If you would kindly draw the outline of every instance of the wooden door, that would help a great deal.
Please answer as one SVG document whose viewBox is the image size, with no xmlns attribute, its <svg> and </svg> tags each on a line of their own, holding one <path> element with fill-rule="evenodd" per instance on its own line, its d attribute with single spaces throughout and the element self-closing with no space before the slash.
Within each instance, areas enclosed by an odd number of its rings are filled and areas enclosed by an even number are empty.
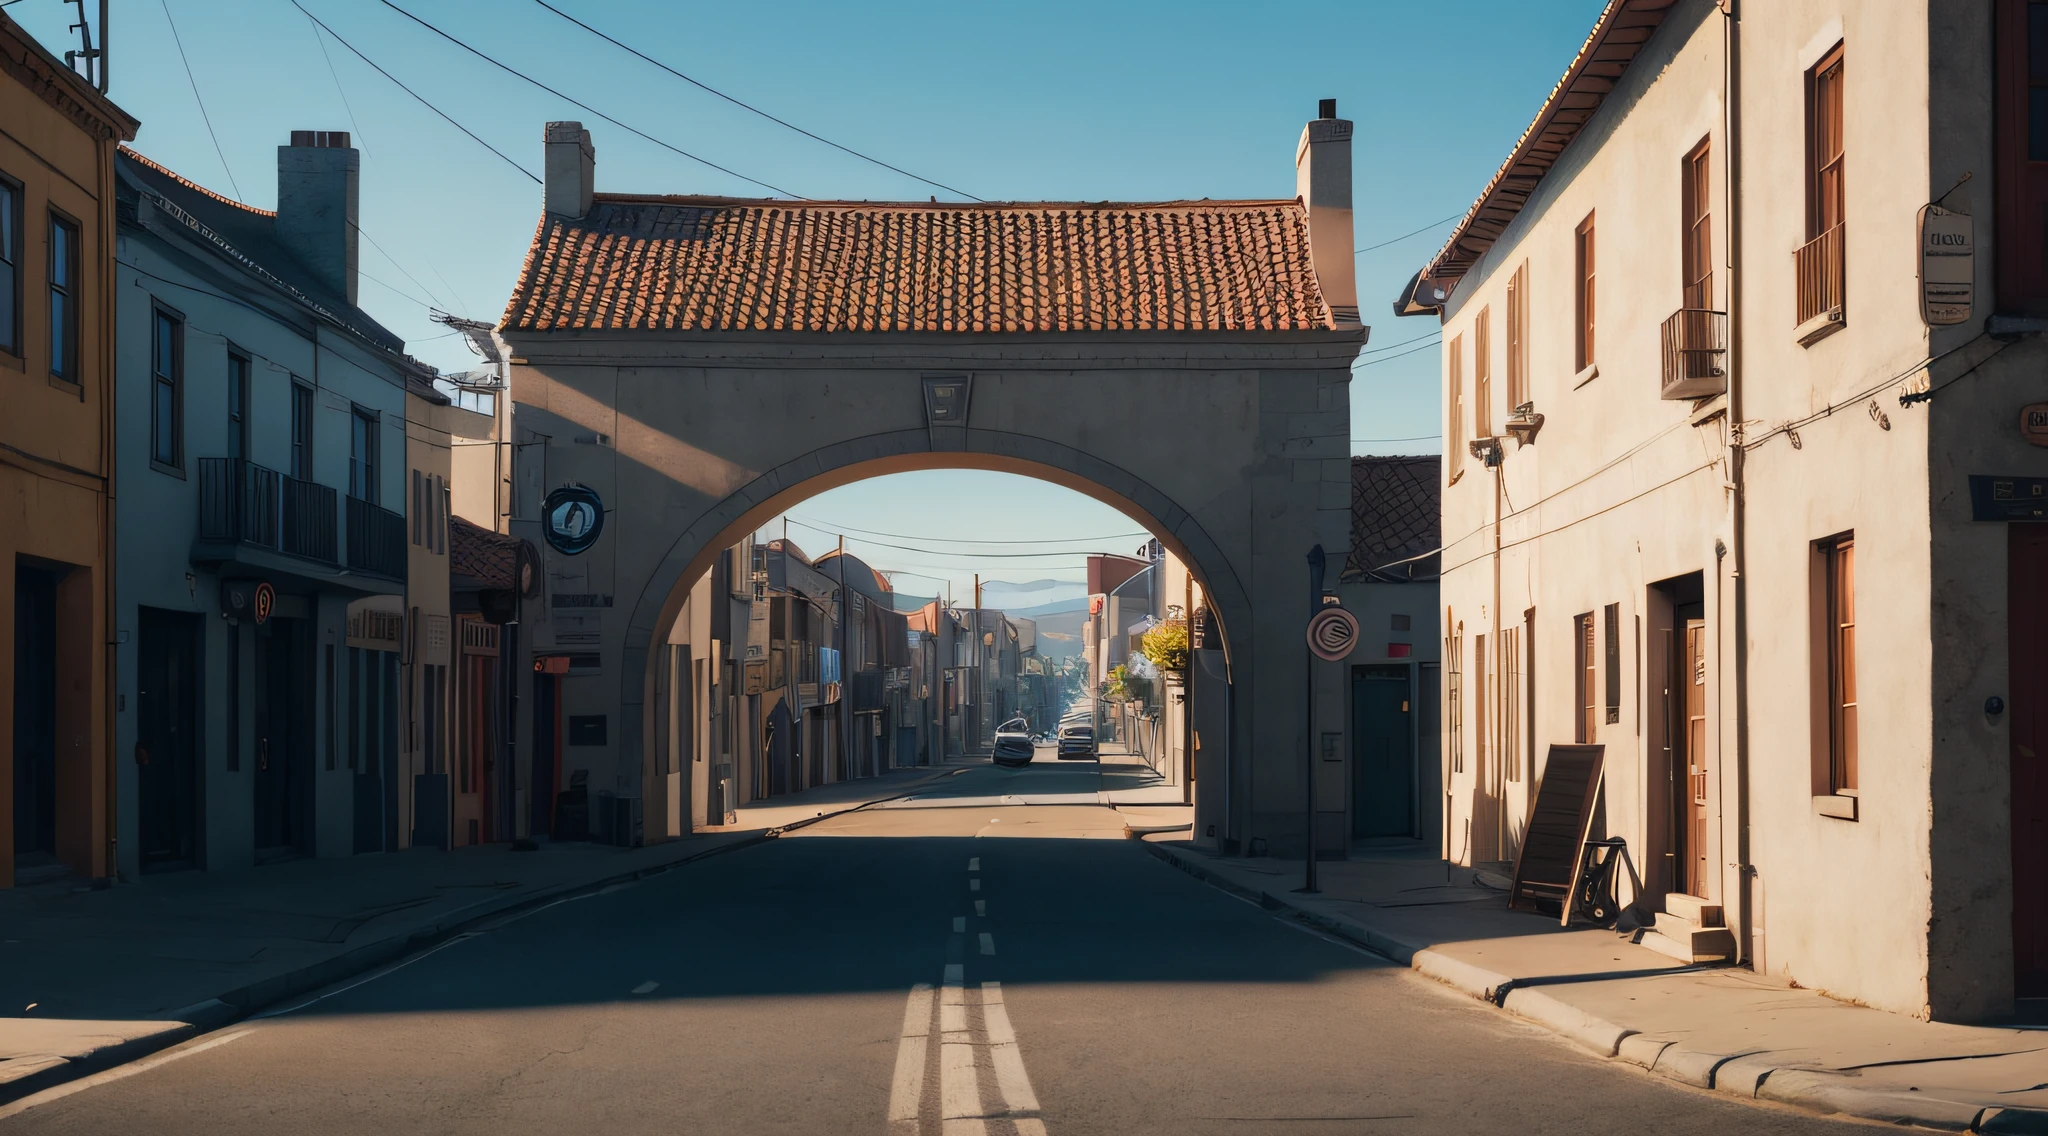
<svg viewBox="0 0 2048 1136">
<path fill-rule="evenodd" d="M 2009 526 L 2008 571 L 2008 639 L 2010 682 L 2010 793 L 2013 894 L 2012 918 L 2016 998 L 2048 998 L 2048 773 L 2044 773 L 2044 761 L 2048 761 L 2048 524 L 2013 524 Z"/>
<path fill-rule="evenodd" d="M 1704 620 L 1686 620 L 1681 674 L 1675 676 L 1683 695 L 1683 742 L 1687 773 L 1685 801 L 1685 886 L 1688 894 L 1706 899 L 1709 875 L 1706 854 L 1708 843 L 1708 751 L 1706 743 Z"/>
<path fill-rule="evenodd" d="M 494 716 L 495 659 L 488 655 L 464 654 L 459 662 L 458 725 L 454 811 L 456 829 L 452 837 L 457 847 L 494 841 L 491 779 L 495 741 Z"/>
<path fill-rule="evenodd" d="M 1352 835 L 1357 838 L 1416 836 L 1414 820 L 1415 757 L 1413 739 L 1410 676 L 1406 665 L 1358 666 L 1352 669 Z"/>
<path fill-rule="evenodd" d="M 137 684 L 137 791 L 139 860 L 143 871 L 197 866 L 199 785 L 196 707 L 199 701 L 196 651 L 198 638 L 193 616 L 143 607 L 139 614 Z"/>
</svg>

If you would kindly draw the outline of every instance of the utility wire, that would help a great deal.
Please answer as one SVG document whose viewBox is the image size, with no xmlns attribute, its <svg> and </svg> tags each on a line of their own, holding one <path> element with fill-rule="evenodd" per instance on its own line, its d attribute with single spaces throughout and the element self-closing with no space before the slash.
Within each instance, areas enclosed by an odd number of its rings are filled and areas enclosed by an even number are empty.
<svg viewBox="0 0 2048 1136">
<path fill-rule="evenodd" d="M 647 141 L 712 169 L 788 197 L 802 199 L 801 195 L 749 176 L 684 150 L 613 117 L 505 64 L 389 0 L 378 0 L 382 4 L 498 69 L 594 115 Z"/>
<path fill-rule="evenodd" d="M 168 0 L 160 0 L 172 36 L 204 123 L 220 161 L 238 200 L 243 197 L 211 122 L 200 93 L 168 4 Z"/>
<path fill-rule="evenodd" d="M 818 531 L 836 534 L 840 532 L 859 533 L 870 536 L 939 543 L 976 544 L 999 544 L 1096 543 L 1151 536 L 1149 532 L 1137 532 L 1094 537 L 1058 538 L 1019 540 L 972 540 L 960 538 L 944 538 L 861 529 L 849 526 L 837 526 L 829 529 L 790 515 L 790 522 Z"/>
<path fill-rule="evenodd" d="M 925 184 L 977 202 L 984 199 L 932 179 L 927 178 L 816 134 L 719 90 L 656 59 L 580 20 L 545 0 L 534 0 L 542 7 L 588 32 L 658 68 L 719 98 L 806 137 L 878 166 Z"/>
<path fill-rule="evenodd" d="M 1444 435 L 1437 434 L 1399 438 L 1351 438 L 1350 441 L 1357 443 L 1392 443 L 1440 439 Z"/>
<path fill-rule="evenodd" d="M 1428 232 L 1463 216 L 1463 211 L 1393 238 L 1355 250 L 1355 255 L 1373 251 Z"/>
<path fill-rule="evenodd" d="M 1030 553 L 1011 552 L 1005 553 L 988 553 L 969 551 L 958 551 L 892 543 L 859 537 L 845 537 L 849 542 L 930 555 L 973 560 L 992 559 L 1026 559 L 1069 558 L 1084 554 L 1079 550 L 1066 550 Z M 828 535 L 844 535 L 838 530 L 809 524 L 791 518 L 790 523 Z"/>
<path fill-rule="evenodd" d="M 1385 352 L 1401 347 L 1417 343 L 1423 340 L 1441 335 L 1441 329 L 1435 329 L 1417 336 L 1391 344 L 1384 345 L 1377 347 L 1368 347 L 1360 352 L 1361 356 Z"/>
<path fill-rule="evenodd" d="M 1352 369 L 1356 370 L 1386 362 L 1440 346 L 1440 343 L 1429 343 L 1400 352 L 1396 354 L 1384 356 L 1354 364 Z"/>
<path fill-rule="evenodd" d="M 422 105 L 537 184 L 544 184 L 542 179 L 445 113 L 376 63 L 316 17 L 297 0 L 290 0 L 294 7 L 344 47 Z"/>
</svg>

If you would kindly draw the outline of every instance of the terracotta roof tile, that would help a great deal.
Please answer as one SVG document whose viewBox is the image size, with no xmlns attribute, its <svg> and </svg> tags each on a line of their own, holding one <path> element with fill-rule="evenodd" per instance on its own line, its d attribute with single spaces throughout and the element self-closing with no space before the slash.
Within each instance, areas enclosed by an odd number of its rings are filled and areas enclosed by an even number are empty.
<svg viewBox="0 0 2048 1136">
<path fill-rule="evenodd" d="M 459 516 L 450 516 L 449 521 L 448 548 L 450 576 L 462 578 L 469 585 L 486 589 L 515 590 L 520 538 L 502 534 L 475 524 Z"/>
<path fill-rule="evenodd" d="M 503 320 L 506 329 L 837 332 L 1278 331 L 1330 329 L 1334 326 L 1311 267 L 1303 209 L 1294 201 L 1197 201 L 1141 204 L 1087 203 L 942 204 L 791 201 L 599 195 L 584 219 L 543 216 Z"/>
<path fill-rule="evenodd" d="M 1441 459 L 1434 455 L 1407 457 L 1357 457 L 1352 459 L 1352 547 L 1342 574 L 1345 579 L 1365 578 L 1394 581 L 1436 579 L 1439 567 Z"/>
</svg>

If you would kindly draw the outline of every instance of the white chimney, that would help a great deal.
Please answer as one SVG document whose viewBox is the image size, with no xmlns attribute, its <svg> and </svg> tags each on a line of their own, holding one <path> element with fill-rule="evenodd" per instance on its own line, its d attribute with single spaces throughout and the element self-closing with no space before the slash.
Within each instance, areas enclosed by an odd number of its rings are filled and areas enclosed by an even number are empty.
<svg viewBox="0 0 2048 1136">
<path fill-rule="evenodd" d="M 589 132 L 578 121 L 548 122 L 545 127 L 544 204 L 546 212 L 576 218 L 586 217 L 592 204 L 594 181 L 594 150 Z"/>
<path fill-rule="evenodd" d="M 311 270 L 317 280 L 355 305 L 357 292 L 360 156 L 346 132 L 293 130 L 288 145 L 278 147 L 278 198 L 274 231 L 281 244 Z"/>
<path fill-rule="evenodd" d="M 1322 99 L 1317 119 L 1305 125 L 1297 149 L 1297 195 L 1306 210 L 1312 263 L 1321 290 L 1339 326 L 1356 326 L 1360 323 L 1355 272 L 1351 144 L 1353 122 L 1337 118 L 1335 99 Z"/>
</svg>

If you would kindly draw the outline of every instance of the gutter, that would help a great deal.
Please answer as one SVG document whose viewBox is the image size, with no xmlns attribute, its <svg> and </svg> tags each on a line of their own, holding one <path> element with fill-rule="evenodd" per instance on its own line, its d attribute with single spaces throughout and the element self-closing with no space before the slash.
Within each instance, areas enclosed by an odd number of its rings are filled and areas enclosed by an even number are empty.
<svg viewBox="0 0 2048 1136">
<path fill-rule="evenodd" d="M 1742 211 L 1739 198 L 1741 179 L 1739 0 L 1716 0 L 1724 16 L 1724 56 L 1726 68 L 1724 95 L 1724 128 L 1727 154 L 1723 161 L 1729 219 L 1728 236 L 1729 375 L 1726 431 L 1731 523 L 1730 573 L 1733 595 L 1736 809 L 1737 926 L 1735 932 L 1738 963 L 1755 967 L 1755 870 L 1751 847 L 1750 754 L 1748 691 L 1748 618 L 1746 584 L 1746 526 L 1742 380 Z"/>
</svg>

